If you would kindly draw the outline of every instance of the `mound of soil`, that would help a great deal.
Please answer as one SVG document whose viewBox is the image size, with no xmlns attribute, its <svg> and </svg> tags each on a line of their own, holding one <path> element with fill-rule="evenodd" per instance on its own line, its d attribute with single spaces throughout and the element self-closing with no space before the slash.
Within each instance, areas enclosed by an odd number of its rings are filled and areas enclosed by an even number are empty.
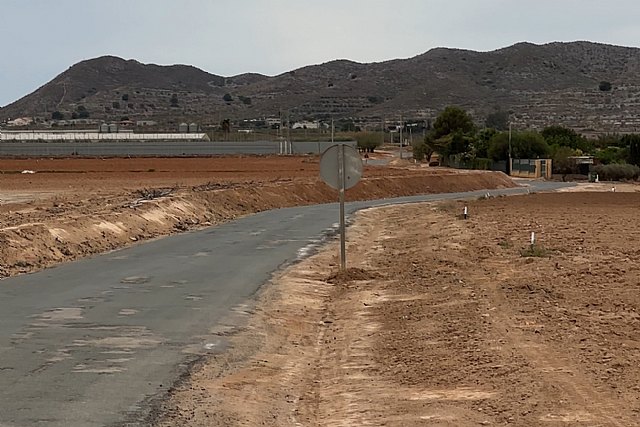
<svg viewBox="0 0 640 427">
<path fill-rule="evenodd" d="M 0 181 L 0 277 L 30 272 L 62 262 L 126 246 L 147 239 L 217 224 L 245 215 L 270 209 L 336 201 L 339 195 L 320 181 L 317 157 L 228 157 L 203 159 L 40 159 L 3 161 Z M 346 194 L 348 200 L 365 200 L 430 193 L 511 187 L 516 186 L 505 174 L 490 172 L 439 171 L 382 167 L 366 167 L 363 180 Z M 35 170 L 35 174 L 12 173 L 24 169 Z"/>
</svg>

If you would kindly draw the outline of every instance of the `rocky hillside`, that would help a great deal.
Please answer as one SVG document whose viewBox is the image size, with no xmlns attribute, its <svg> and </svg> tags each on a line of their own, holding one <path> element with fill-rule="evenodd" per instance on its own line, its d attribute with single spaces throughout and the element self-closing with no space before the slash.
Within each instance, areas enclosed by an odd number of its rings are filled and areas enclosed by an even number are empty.
<svg viewBox="0 0 640 427">
<path fill-rule="evenodd" d="M 584 42 L 540 44 L 523 43 L 491 52 L 483 52 L 438 48 L 409 59 L 364 64 L 343 60 L 305 67 L 272 77 L 255 74 L 221 77 L 186 65 L 160 66 L 112 57 L 103 57 L 80 62 L 34 92 L 0 110 L 0 120 L 27 116 L 42 121 L 50 120 L 53 112 L 58 111 L 66 118 L 117 121 L 127 118 L 133 121 L 144 120 L 167 124 L 183 121 L 195 121 L 204 125 L 217 124 L 224 118 L 241 119 L 275 117 L 285 111 L 294 120 L 350 117 L 362 123 L 380 123 L 382 118 L 426 120 L 433 119 L 446 105 L 458 105 L 468 110 L 481 123 L 488 114 L 497 110 L 508 111 L 517 126 L 541 127 L 551 123 L 563 124 L 586 132 L 640 131 L 640 49 Z"/>
</svg>

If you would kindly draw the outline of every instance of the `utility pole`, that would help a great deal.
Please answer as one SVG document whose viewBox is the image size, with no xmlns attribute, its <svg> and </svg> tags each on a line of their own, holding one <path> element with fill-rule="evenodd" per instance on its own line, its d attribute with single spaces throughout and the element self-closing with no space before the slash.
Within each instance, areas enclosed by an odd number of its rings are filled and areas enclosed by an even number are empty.
<svg viewBox="0 0 640 427">
<path fill-rule="evenodd" d="M 291 132 L 291 127 L 290 110 L 287 110 L 287 138 L 289 145 L 289 153 L 286 154 L 292 154 Z"/>
<path fill-rule="evenodd" d="M 399 130 L 400 148 L 399 155 L 400 159 L 403 159 L 403 123 L 402 116 L 400 116 L 400 132 Z"/>
<path fill-rule="evenodd" d="M 332 117 L 331 122 L 331 143 L 333 146 L 334 140 L 334 120 Z"/>
<path fill-rule="evenodd" d="M 510 120 L 509 124 L 508 145 L 508 174 L 511 175 L 512 167 L 512 147 L 511 143 L 512 139 L 512 124 Z"/>
</svg>

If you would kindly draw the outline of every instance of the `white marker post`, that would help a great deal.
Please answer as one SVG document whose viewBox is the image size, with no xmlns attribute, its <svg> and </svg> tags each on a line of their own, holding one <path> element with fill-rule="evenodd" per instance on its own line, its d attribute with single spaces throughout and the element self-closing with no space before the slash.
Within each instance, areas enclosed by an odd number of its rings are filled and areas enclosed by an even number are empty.
<svg viewBox="0 0 640 427">
<path fill-rule="evenodd" d="M 531 234 L 530 243 L 531 241 L 531 246 L 532 248 L 535 244 L 535 240 L 536 240 L 535 236 L 535 232 L 532 231 Z"/>
<path fill-rule="evenodd" d="M 467 206 L 464 206 L 463 213 L 463 218 L 466 220 L 468 217 L 468 210 Z"/>
</svg>

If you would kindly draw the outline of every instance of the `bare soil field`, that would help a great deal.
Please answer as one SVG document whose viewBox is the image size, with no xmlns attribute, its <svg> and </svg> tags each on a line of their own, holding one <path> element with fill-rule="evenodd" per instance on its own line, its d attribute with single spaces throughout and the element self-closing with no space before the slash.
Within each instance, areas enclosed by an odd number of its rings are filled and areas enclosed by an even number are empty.
<svg viewBox="0 0 640 427">
<path fill-rule="evenodd" d="M 0 159 L 0 278 L 33 271 L 62 262 L 122 247 L 147 239 L 220 223 L 248 214 L 275 208 L 337 201 L 337 193 L 319 180 L 319 158 L 315 156 L 238 156 L 234 157 L 189 158 L 75 159 Z M 454 171 L 436 168 L 422 168 L 405 164 L 401 166 L 366 166 L 363 181 L 347 192 L 347 200 L 373 199 L 429 193 L 511 187 L 516 185 L 502 173 Z"/>
<path fill-rule="evenodd" d="M 337 274 L 338 246 L 336 242 L 277 276 L 262 292 L 257 308 L 245 328 L 219 333 L 232 336 L 232 350 L 204 361 L 183 384 L 172 390 L 156 425 L 223 426 L 471 426 L 494 425 L 533 426 L 640 426 L 640 322 L 640 230 L 636 226 L 640 193 L 603 192 L 572 192 L 505 197 L 468 202 L 469 220 L 459 218 L 464 202 L 387 207 L 362 211 L 348 231 L 348 271 Z M 533 251 L 528 243 L 532 230 L 538 237 Z"/>
</svg>

